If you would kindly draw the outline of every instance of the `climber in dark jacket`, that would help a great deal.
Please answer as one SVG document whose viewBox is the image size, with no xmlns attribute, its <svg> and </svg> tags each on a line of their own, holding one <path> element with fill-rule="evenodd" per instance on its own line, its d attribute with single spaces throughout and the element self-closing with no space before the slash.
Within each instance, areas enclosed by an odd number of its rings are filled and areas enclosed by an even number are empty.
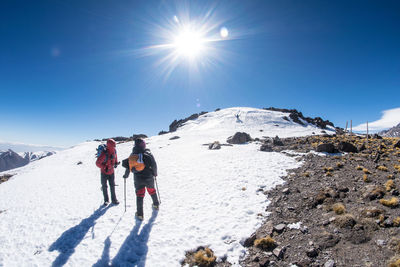
<svg viewBox="0 0 400 267">
<path fill-rule="evenodd" d="M 143 201 L 145 194 L 146 188 L 153 201 L 153 208 L 157 210 L 159 209 L 159 202 L 157 194 L 155 187 L 154 180 L 157 175 L 157 165 L 155 160 L 149 149 L 146 149 L 146 145 L 144 140 L 140 139 L 136 139 L 134 148 L 129 158 L 124 160 L 122 164 L 126 169 L 124 176 L 125 179 L 129 177 L 130 170 L 134 173 L 134 182 L 136 194 L 136 198 L 137 208 L 136 217 L 141 220 L 143 220 Z"/>
</svg>

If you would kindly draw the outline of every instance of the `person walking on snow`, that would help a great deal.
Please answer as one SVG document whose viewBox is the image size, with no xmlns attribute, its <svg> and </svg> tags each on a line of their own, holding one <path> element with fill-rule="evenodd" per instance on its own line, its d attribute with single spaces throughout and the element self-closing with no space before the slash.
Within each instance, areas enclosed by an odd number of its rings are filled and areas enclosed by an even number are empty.
<svg viewBox="0 0 400 267">
<path fill-rule="evenodd" d="M 115 181 L 114 168 L 117 168 L 118 164 L 116 149 L 116 142 L 112 139 L 108 139 L 107 142 L 106 150 L 104 150 L 97 159 L 96 164 L 101 170 L 101 182 L 104 199 L 104 204 L 106 207 L 109 203 L 109 200 L 107 186 L 107 181 L 108 181 L 110 188 L 111 195 L 111 199 L 112 203 L 118 205 L 119 203 L 116 197 L 115 188 Z"/>
<path fill-rule="evenodd" d="M 143 220 L 143 202 L 145 194 L 146 188 L 148 192 L 152 199 L 153 203 L 152 207 L 158 211 L 160 205 L 155 187 L 154 179 L 157 175 L 157 165 L 155 160 L 149 149 L 146 149 L 146 144 L 144 140 L 140 139 L 136 139 L 134 147 L 132 153 L 128 159 L 126 159 L 122 162 L 122 166 L 126 168 L 125 174 L 123 176 L 125 179 L 129 177 L 130 170 L 134 173 L 134 183 L 136 194 L 136 201 L 137 211 L 135 215 L 139 220 Z"/>
</svg>

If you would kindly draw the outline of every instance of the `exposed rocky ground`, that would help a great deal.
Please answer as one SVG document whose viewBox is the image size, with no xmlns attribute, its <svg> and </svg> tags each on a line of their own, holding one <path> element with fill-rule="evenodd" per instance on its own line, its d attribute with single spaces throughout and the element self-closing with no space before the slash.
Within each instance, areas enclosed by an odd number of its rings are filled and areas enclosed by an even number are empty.
<svg viewBox="0 0 400 267">
<path fill-rule="evenodd" d="M 13 175 L 7 174 L 3 175 L 1 175 L 0 178 L 0 184 L 9 180 L 12 176 Z"/>
<path fill-rule="evenodd" d="M 366 138 L 344 136 L 332 137 L 327 135 L 297 138 L 279 139 L 280 138 L 262 140 L 262 151 L 295 151 L 307 154 L 287 153 L 305 162 L 301 167 L 290 171 L 288 176 L 284 178 L 285 184 L 265 193 L 272 202 L 266 209 L 270 214 L 266 219 L 265 224 L 244 243 L 249 249 L 248 256 L 241 262 L 242 266 L 393 266 L 399 266 L 400 252 L 400 211 L 398 198 L 400 181 L 400 138 L 370 138 L 366 144 Z M 355 152 L 330 154 L 306 153 L 323 147 L 333 148 L 335 153 L 340 149 L 352 149 L 356 148 Z"/>
</svg>

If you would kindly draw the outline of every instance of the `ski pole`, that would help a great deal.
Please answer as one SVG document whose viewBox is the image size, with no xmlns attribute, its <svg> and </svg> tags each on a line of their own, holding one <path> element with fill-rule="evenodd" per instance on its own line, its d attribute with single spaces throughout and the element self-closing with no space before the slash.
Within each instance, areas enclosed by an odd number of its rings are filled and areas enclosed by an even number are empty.
<svg viewBox="0 0 400 267">
<path fill-rule="evenodd" d="M 158 194 L 157 193 L 158 196 L 159 202 L 161 205 L 161 200 L 160 193 L 158 187 L 158 185 L 157 180 L 155 175 L 154 178 L 155 181 Z"/>
<path fill-rule="evenodd" d="M 126 211 L 126 178 L 124 178 L 124 197 L 125 209 L 125 213 Z"/>
</svg>

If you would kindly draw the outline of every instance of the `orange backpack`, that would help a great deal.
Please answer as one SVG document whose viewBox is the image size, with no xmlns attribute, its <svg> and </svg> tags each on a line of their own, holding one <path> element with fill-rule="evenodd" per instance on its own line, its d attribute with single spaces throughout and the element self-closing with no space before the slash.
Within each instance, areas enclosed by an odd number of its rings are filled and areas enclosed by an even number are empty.
<svg viewBox="0 0 400 267">
<path fill-rule="evenodd" d="M 129 167 L 132 172 L 132 168 L 135 168 L 136 171 L 143 171 L 145 169 L 145 165 L 143 161 L 143 154 L 141 153 L 139 154 L 134 154 L 129 157 Z"/>
</svg>

